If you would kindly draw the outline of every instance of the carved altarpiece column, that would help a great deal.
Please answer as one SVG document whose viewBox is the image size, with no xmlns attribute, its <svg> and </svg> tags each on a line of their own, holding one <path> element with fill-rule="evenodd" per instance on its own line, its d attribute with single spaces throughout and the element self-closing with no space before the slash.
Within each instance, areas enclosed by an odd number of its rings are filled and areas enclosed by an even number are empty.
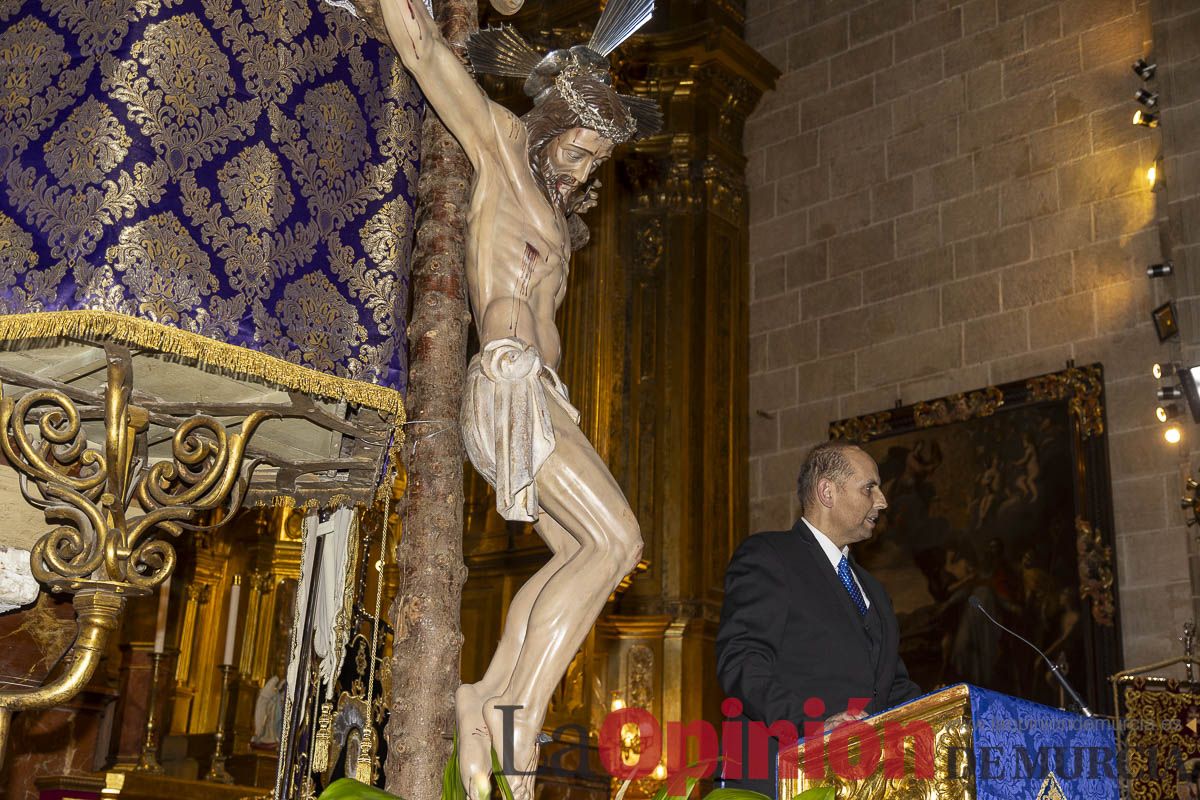
<svg viewBox="0 0 1200 800">
<path fill-rule="evenodd" d="M 710 0 L 701 3 L 663 2 L 650 26 L 614 56 L 620 90 L 656 98 L 666 112 L 666 132 L 622 150 L 601 170 L 601 204 L 586 216 L 592 242 L 572 258 L 568 296 L 559 318 L 565 347 L 561 373 L 582 416 L 581 427 L 611 468 L 639 519 L 645 541 L 644 569 L 619 591 L 572 663 L 546 718 L 547 733 L 566 723 L 586 726 L 593 746 L 599 725 L 615 700 L 649 709 L 659 720 L 720 720 L 713 642 L 721 604 L 723 571 L 733 547 L 745 536 L 748 225 L 741 140 L 745 120 L 778 72 L 742 40 L 742 6 Z M 478 680 L 493 652 L 511 597 L 548 556 L 532 528 L 500 520 L 486 484 L 468 469 L 465 553 L 470 573 L 463 599 L 463 679 Z M 594 3 L 574 2 L 533 9 L 516 17 L 516 25 L 530 39 L 547 46 L 578 38 L 596 15 Z M 570 781 L 539 777 L 539 794 L 559 797 Z M 575 781 L 577 789 L 608 793 L 608 782 Z M 631 788 L 631 797 L 651 793 L 657 787 L 649 781 Z M 554 745 L 542 751 L 543 767 L 555 757 Z M 602 772 L 593 751 L 592 770 Z"/>
</svg>

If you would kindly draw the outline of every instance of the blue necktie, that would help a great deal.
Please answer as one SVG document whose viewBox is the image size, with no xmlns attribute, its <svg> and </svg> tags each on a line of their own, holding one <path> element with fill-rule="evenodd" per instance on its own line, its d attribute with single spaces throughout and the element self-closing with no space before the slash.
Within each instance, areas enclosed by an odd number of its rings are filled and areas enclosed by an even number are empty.
<svg viewBox="0 0 1200 800">
<path fill-rule="evenodd" d="M 859 612 L 864 617 L 867 613 L 867 608 L 865 600 L 851 572 L 847 558 L 844 554 L 838 564 L 837 570 L 839 579 L 846 589 Z"/>
</svg>

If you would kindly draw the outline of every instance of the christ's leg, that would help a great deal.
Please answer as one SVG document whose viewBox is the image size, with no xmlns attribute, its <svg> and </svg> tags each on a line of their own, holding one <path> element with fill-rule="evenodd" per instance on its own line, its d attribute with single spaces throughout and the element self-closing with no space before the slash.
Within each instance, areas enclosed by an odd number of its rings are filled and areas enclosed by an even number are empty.
<svg viewBox="0 0 1200 800">
<path fill-rule="evenodd" d="M 461 685 L 456 692 L 455 704 L 458 732 L 458 754 L 460 775 L 470 800 L 480 800 L 487 797 L 490 785 L 492 741 L 501 742 L 502 731 L 489 732 L 483 716 L 484 701 L 499 694 L 508 686 L 525 640 L 531 609 L 542 589 L 554 574 L 567 563 L 579 546 L 575 539 L 547 514 L 542 514 L 534 527 L 553 553 L 552 558 L 522 586 L 510 604 L 501 639 L 484 677 L 478 683 Z"/>
<path fill-rule="evenodd" d="M 536 739 L 553 692 L 614 588 L 638 564 L 642 543 L 637 521 L 614 478 L 582 432 L 553 401 L 549 405 L 556 435 L 556 449 L 541 469 L 536 480 L 541 508 L 579 544 L 560 568 L 550 575 L 531 605 L 524 639 L 508 684 L 484 703 L 484 717 L 501 760 L 523 772 L 532 772 L 536 766 Z M 532 775 L 515 775 L 511 780 L 516 800 L 526 800 L 532 796 Z M 503 706 L 514 707 L 508 731 L 504 729 Z"/>
</svg>

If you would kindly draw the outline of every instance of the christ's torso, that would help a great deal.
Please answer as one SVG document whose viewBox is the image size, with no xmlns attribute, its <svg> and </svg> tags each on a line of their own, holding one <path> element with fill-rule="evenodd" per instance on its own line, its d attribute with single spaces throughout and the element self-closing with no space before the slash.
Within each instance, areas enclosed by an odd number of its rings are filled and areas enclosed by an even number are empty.
<svg viewBox="0 0 1200 800">
<path fill-rule="evenodd" d="M 529 167 L 523 128 L 519 136 L 502 140 L 499 158 L 477 169 L 468 212 L 466 266 L 470 298 L 482 346 L 498 338 L 517 338 L 536 347 L 546 365 L 556 369 L 562 352 L 554 316 L 565 295 L 570 253 L 568 227 L 561 213 L 556 212 L 544 194 Z"/>
</svg>

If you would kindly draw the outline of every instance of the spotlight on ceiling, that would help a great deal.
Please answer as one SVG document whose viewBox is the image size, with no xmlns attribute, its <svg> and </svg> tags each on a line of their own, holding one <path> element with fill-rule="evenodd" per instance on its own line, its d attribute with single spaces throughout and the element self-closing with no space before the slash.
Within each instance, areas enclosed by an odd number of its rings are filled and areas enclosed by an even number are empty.
<svg viewBox="0 0 1200 800">
<path fill-rule="evenodd" d="M 1146 273 L 1149 278 L 1160 278 L 1169 276 L 1173 274 L 1173 262 L 1167 261 L 1162 263 L 1149 265 L 1146 269 Z"/>
<path fill-rule="evenodd" d="M 1155 363 L 1152 367 L 1151 373 L 1156 380 L 1162 380 L 1165 376 L 1169 377 L 1175 375 L 1179 369 L 1179 364 L 1172 362 L 1166 363 Z"/>
<path fill-rule="evenodd" d="M 1132 122 L 1134 125 L 1143 126 L 1155 129 L 1158 125 L 1158 115 L 1139 109 L 1133 113 Z"/>
<path fill-rule="evenodd" d="M 1179 426 L 1173 424 L 1165 429 L 1163 433 L 1164 439 L 1171 444 L 1177 444 L 1181 441 L 1182 433 Z"/>
<path fill-rule="evenodd" d="M 1182 387 L 1175 385 L 1159 388 L 1157 391 L 1157 398 L 1160 402 L 1165 401 L 1183 399 L 1183 392 Z"/>
<path fill-rule="evenodd" d="M 1200 489 L 1200 483 L 1189 477 L 1185 483 L 1185 487 L 1186 491 L 1191 493 L 1191 496 L 1186 496 L 1181 499 L 1181 506 L 1184 511 L 1192 511 L 1191 516 L 1187 518 L 1186 523 L 1188 528 L 1200 522 L 1200 495 L 1197 494 L 1197 490 Z"/>
<path fill-rule="evenodd" d="M 1156 408 L 1155 415 L 1160 422 L 1166 422 L 1181 415 L 1181 410 L 1178 404 L 1170 403 L 1165 405 L 1161 405 Z"/>
<path fill-rule="evenodd" d="M 1162 163 L 1161 158 L 1156 158 L 1155 162 L 1146 170 L 1146 178 L 1151 191 L 1156 191 L 1161 188 L 1161 183 L 1163 175 L 1162 170 Z"/>
<path fill-rule="evenodd" d="M 1136 75 L 1144 81 L 1148 81 L 1154 78 L 1158 64 L 1149 63 L 1143 58 L 1139 58 L 1133 63 L 1132 68 Z"/>
<path fill-rule="evenodd" d="M 1158 93 L 1147 90 L 1148 89 L 1140 88 L 1135 92 L 1134 99 L 1138 102 L 1150 109 L 1157 107 L 1159 97 Z"/>
</svg>

